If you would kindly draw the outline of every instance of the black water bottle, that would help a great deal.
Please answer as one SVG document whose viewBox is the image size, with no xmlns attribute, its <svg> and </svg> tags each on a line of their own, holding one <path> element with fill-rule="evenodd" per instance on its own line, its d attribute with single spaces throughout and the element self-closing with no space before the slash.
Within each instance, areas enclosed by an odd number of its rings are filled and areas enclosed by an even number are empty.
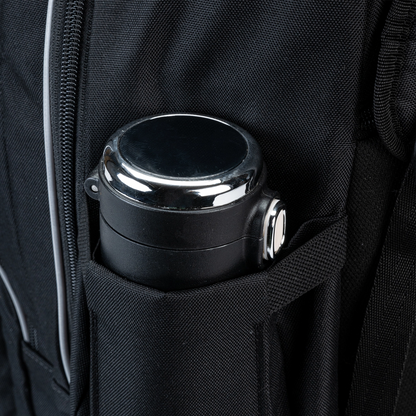
<svg viewBox="0 0 416 416">
<path fill-rule="evenodd" d="M 148 286 L 166 291 L 198 287 L 239 276 L 262 269 L 274 259 L 285 239 L 286 211 L 277 193 L 266 188 L 266 171 L 258 144 L 246 131 L 231 123 L 214 117 L 192 114 L 168 114 L 144 118 L 130 123 L 116 132 L 107 143 L 98 167 L 84 183 L 87 194 L 100 201 L 100 239 L 101 259 L 105 266 L 122 276 Z"/>
</svg>

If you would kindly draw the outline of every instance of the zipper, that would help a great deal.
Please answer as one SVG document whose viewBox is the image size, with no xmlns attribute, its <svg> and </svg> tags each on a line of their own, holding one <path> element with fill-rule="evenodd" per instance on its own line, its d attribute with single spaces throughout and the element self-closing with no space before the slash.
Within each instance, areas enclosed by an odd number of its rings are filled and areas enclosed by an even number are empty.
<svg viewBox="0 0 416 416">
<path fill-rule="evenodd" d="M 67 275 L 70 280 L 71 292 L 73 296 L 75 292 L 77 273 L 77 252 L 74 181 L 74 162 L 76 110 L 76 101 L 78 81 L 79 62 L 84 6 L 85 0 L 70 0 L 67 4 L 63 36 L 60 82 L 59 120 L 60 132 L 59 143 L 60 151 L 63 210 L 64 234 L 67 243 L 68 265 Z"/>
<path fill-rule="evenodd" d="M 75 146 L 75 119 L 78 72 L 84 4 L 84 0 L 69 0 L 66 4 L 62 45 L 62 53 L 60 77 L 60 93 L 58 110 L 59 132 L 58 138 L 55 142 L 59 146 L 60 165 L 59 163 L 63 207 L 59 208 L 57 179 L 54 153 L 54 141 L 52 135 L 51 113 L 54 113 L 51 103 L 50 81 L 51 59 L 52 23 L 55 7 L 54 0 L 48 0 L 45 34 L 43 69 L 43 108 L 45 155 L 52 241 L 54 257 L 57 299 L 59 345 L 62 364 L 66 379 L 70 384 L 70 347 L 69 342 L 67 288 L 71 286 L 72 296 L 75 291 L 76 281 L 77 259 L 75 204 L 75 196 L 73 188 L 74 179 L 73 158 Z M 69 263 L 65 269 L 64 264 L 64 247 L 68 255 Z M 65 239 L 66 246 L 62 245 Z"/>
</svg>

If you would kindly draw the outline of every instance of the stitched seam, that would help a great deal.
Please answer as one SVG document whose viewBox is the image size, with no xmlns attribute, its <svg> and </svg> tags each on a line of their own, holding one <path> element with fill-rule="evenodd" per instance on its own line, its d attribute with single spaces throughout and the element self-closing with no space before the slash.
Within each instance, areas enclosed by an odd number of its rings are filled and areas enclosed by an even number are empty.
<svg viewBox="0 0 416 416">
<path fill-rule="evenodd" d="M 384 394 L 386 379 L 388 373 L 388 369 L 390 365 L 391 361 L 392 353 L 397 342 L 393 341 L 391 345 L 389 350 L 390 350 L 383 377 L 383 383 L 382 394 L 380 395 L 378 408 L 377 409 L 377 413 L 379 413 L 382 401 Z M 408 295 L 408 291 L 407 290 L 409 286 L 410 282 L 406 285 L 406 290 L 400 306 L 400 312 L 397 318 L 395 327 L 394 332 L 394 334 L 397 334 L 397 331 L 400 323 L 400 319 L 402 315 L 405 301 Z M 372 363 L 374 358 L 373 356 Z M 394 336 L 394 340 L 396 339 Z"/>
<path fill-rule="evenodd" d="M 52 380 L 51 385 L 52 389 L 62 397 L 66 400 L 68 401 L 69 400 L 69 396 L 60 389 L 57 385 L 56 381 L 54 380 Z"/>
<path fill-rule="evenodd" d="M 53 371 L 51 368 L 44 363 L 28 350 L 29 349 L 24 348 L 23 350 L 26 355 L 40 365 L 41 367 L 45 369 L 50 373 L 54 372 Z"/>
</svg>

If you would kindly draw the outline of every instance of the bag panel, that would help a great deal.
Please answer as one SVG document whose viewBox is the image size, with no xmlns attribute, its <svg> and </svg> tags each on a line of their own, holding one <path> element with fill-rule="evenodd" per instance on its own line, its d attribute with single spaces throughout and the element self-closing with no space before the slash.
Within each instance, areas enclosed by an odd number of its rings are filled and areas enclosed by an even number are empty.
<svg viewBox="0 0 416 416">
<path fill-rule="evenodd" d="M 42 95 L 42 61 L 47 0 L 34 2 L 18 1 L 1 3 L 0 20 L 0 158 L 0 227 L 1 231 L 0 248 L 0 264 L 9 272 L 14 290 L 20 300 L 29 325 L 38 336 L 31 340 L 31 347 L 35 349 L 58 369 L 60 364 L 56 318 L 56 288 L 46 182 L 45 157 L 43 136 Z M 6 342 L 12 342 L 5 334 Z"/>
<path fill-rule="evenodd" d="M 31 397 L 35 415 L 44 416 L 69 416 L 69 392 L 63 387 L 58 384 L 54 376 L 55 371 L 50 364 L 27 344 L 23 342 L 21 346 L 23 359 L 27 369 L 31 388 Z"/>
<path fill-rule="evenodd" d="M 1 363 L 1 376 L 0 381 L 2 397 L 1 398 L 0 415 L 4 415 L 15 414 L 19 416 L 35 416 L 31 403 L 30 390 L 30 386 L 21 350 L 22 334 L 20 325 L 15 312 L 13 304 L 6 289 L 0 279 L 0 319 L 1 329 L 0 338 L 1 358 L 3 359 Z"/>
</svg>

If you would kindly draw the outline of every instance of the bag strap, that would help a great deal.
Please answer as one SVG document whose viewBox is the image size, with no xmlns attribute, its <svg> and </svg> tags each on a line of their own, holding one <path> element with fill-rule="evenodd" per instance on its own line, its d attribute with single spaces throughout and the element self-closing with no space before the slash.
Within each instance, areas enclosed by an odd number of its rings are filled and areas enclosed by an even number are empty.
<svg viewBox="0 0 416 416">
<path fill-rule="evenodd" d="M 402 382 L 416 321 L 416 275 L 415 271 L 416 251 L 416 179 L 412 163 L 407 171 L 398 196 L 387 233 L 365 317 L 356 359 L 352 385 L 346 415 L 381 415 L 390 416 L 395 414 Z"/>
</svg>

